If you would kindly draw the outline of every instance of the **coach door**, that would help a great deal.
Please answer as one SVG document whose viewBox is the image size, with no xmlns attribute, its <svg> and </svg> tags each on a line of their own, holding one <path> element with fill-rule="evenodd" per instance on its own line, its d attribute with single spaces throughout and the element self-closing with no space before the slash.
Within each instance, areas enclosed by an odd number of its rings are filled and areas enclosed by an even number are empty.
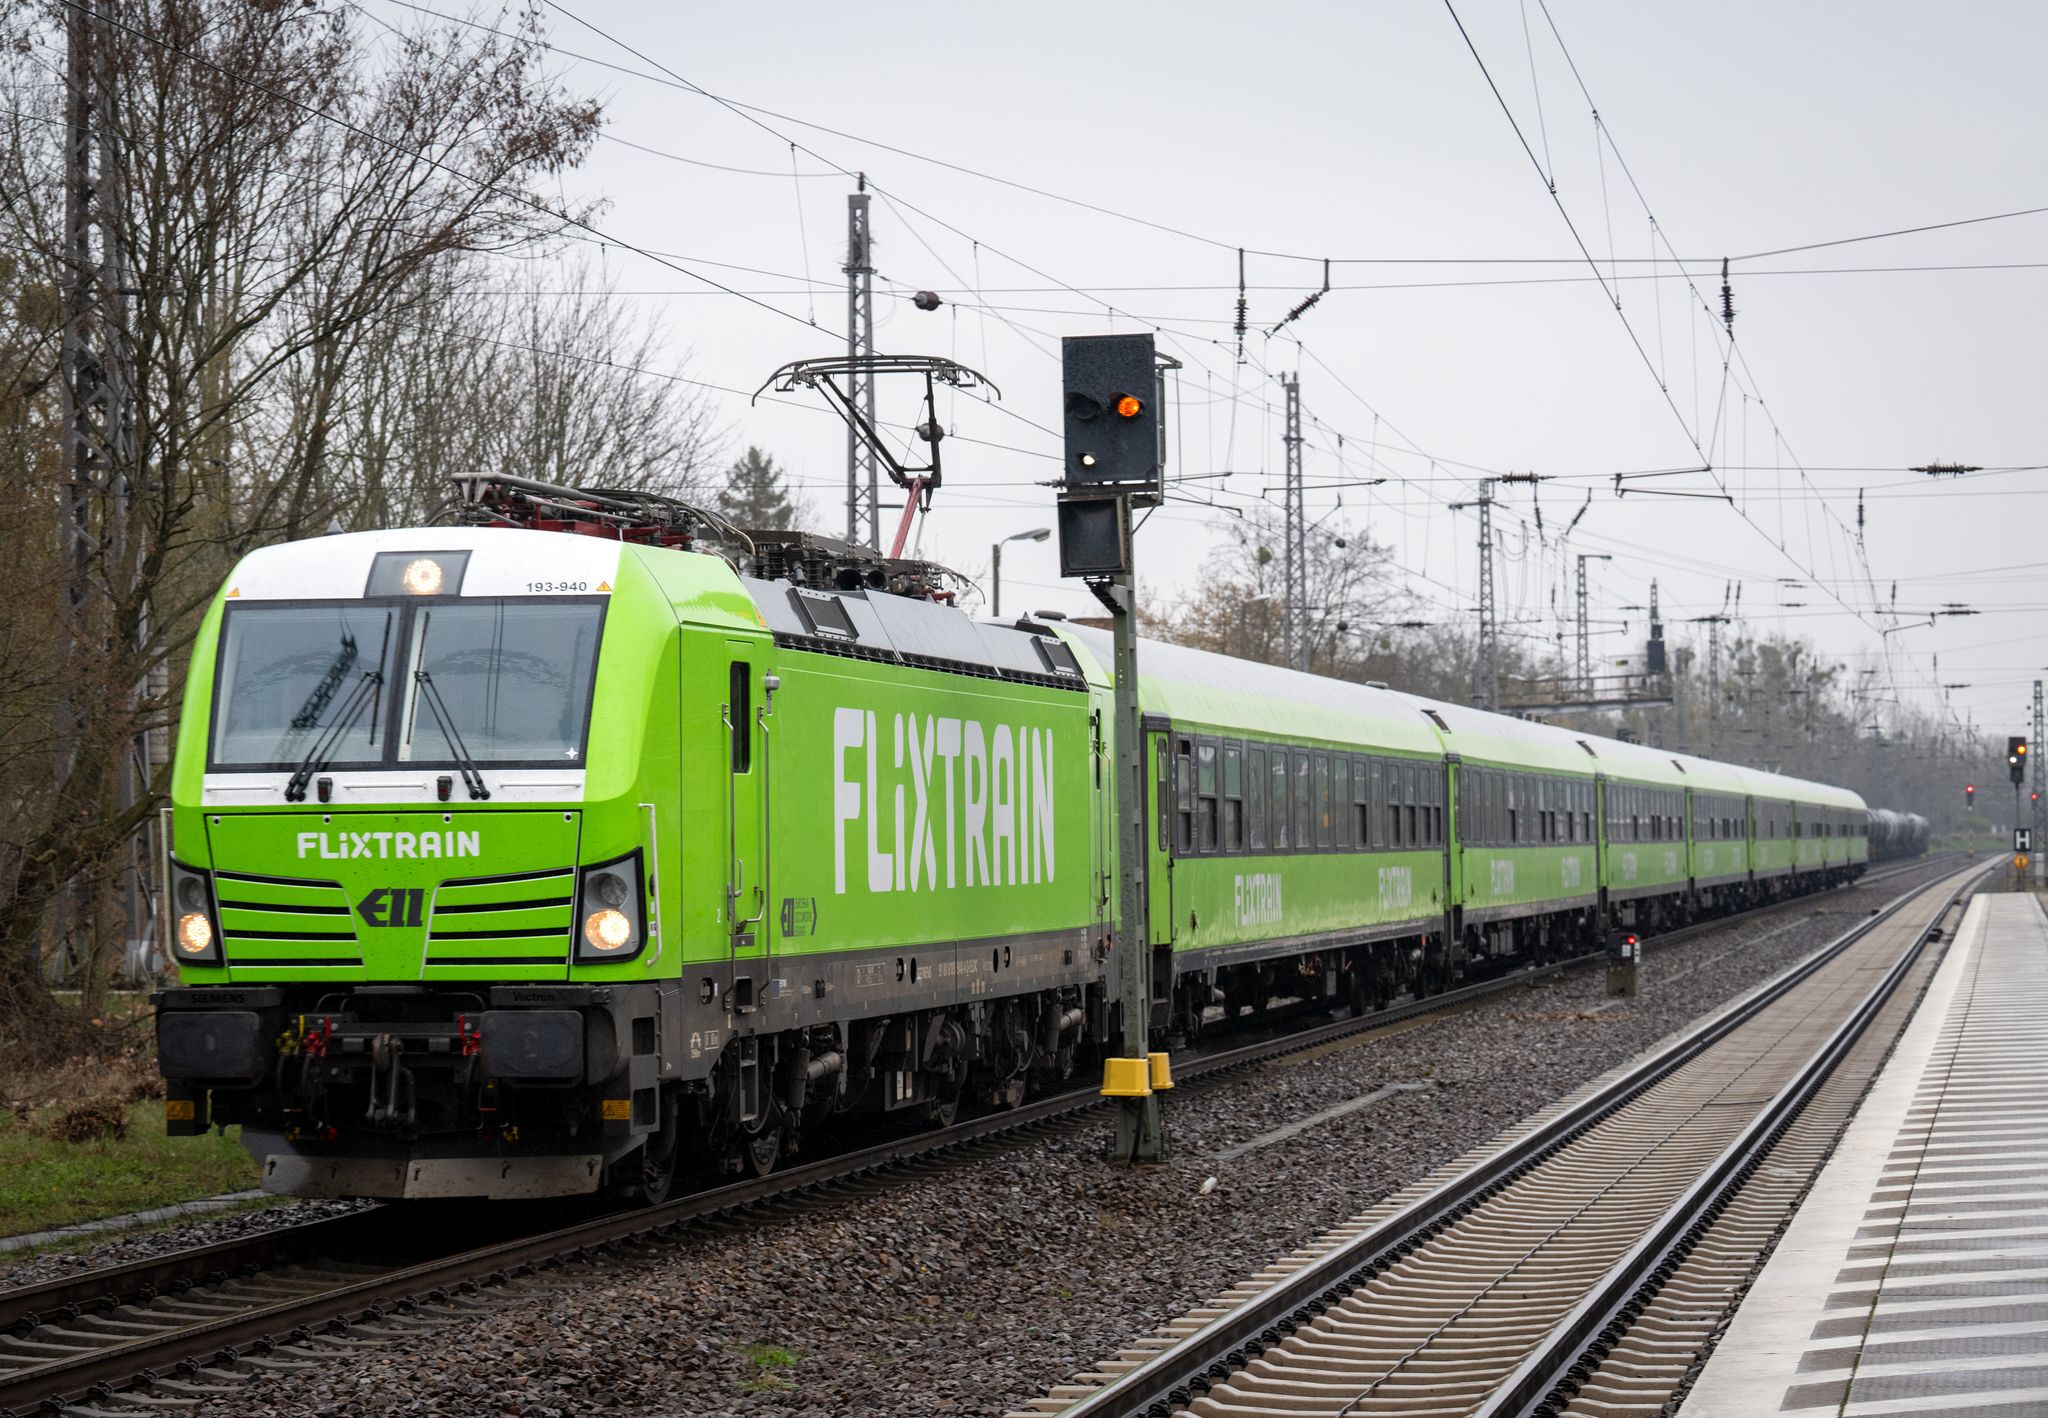
<svg viewBox="0 0 2048 1418">
<path fill-rule="evenodd" d="M 769 927 L 766 917 L 769 898 L 768 793 L 770 770 L 769 734 L 761 673 L 754 645 L 730 641 L 727 691 L 721 711 L 726 749 L 727 788 L 726 895 L 733 972 L 732 1003 L 737 1010 L 751 1010 L 758 1002 L 761 970 L 749 970 L 749 962 L 766 962 Z"/>
</svg>

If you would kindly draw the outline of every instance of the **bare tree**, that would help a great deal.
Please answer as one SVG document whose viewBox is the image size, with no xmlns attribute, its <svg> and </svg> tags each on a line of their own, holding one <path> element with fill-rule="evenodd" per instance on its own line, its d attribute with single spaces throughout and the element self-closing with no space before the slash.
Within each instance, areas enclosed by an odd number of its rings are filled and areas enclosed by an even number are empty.
<svg viewBox="0 0 2048 1418">
<path fill-rule="evenodd" d="M 0 416 L 21 451 L 8 453 L 9 501 L 29 511 L 3 533 L 53 547 L 62 490 L 58 352 L 47 294 L 98 274 L 75 269 L 65 238 L 63 35 L 90 42 L 107 95 L 99 217 L 126 259 L 121 289 L 95 288 L 108 337 L 126 351 L 132 437 L 105 446 L 84 519 L 82 583 L 25 545 L 27 574 L 0 611 L 0 650 L 34 662 L 0 686 L 0 761 L 10 767 L 0 853 L 0 1032 L 57 1019 L 37 963 L 55 902 L 117 857 L 162 801 L 161 765 L 139 791 L 122 786 L 137 733 L 167 724 L 170 690 L 200 613 L 228 564 L 252 544 L 319 530 L 333 509 L 344 406 L 356 360 L 432 270 L 499 253 L 535 250 L 573 227 L 582 214 L 560 210 L 546 180 L 581 161 L 598 128 L 597 105 L 569 94 L 545 72 L 532 17 L 510 39 L 447 25 L 418 28 L 370 56 L 353 13 L 223 0 L 137 0 L 81 25 L 61 0 L 43 0 L 0 16 L 0 88 L 12 117 L 0 126 L 0 248 L 21 255 L 0 320 Z"/>
</svg>

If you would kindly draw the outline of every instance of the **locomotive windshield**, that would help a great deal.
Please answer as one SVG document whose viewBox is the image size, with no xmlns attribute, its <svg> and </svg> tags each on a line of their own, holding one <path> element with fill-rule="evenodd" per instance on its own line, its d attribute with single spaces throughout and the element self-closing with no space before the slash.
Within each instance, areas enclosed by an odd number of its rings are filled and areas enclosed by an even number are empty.
<svg viewBox="0 0 2048 1418">
<path fill-rule="evenodd" d="M 321 767 L 474 764 L 582 764 L 604 606 L 592 601 L 453 600 L 427 604 L 329 603 L 231 606 L 222 629 L 210 762 L 217 770 L 298 768 L 316 753 Z"/>
<path fill-rule="evenodd" d="M 378 763 L 386 749 L 388 717 L 379 701 L 396 645 L 396 611 L 389 606 L 337 603 L 313 607 L 253 606 L 233 608 L 223 631 L 211 762 L 222 768 L 292 767 L 330 734 L 335 738 L 326 759 L 337 766 L 362 766 Z"/>
<path fill-rule="evenodd" d="M 479 763 L 527 762 L 581 763 L 602 613 L 600 604 L 538 601 L 485 601 L 442 604 L 418 610 L 403 689 L 406 710 L 396 755 L 401 762 L 447 762 L 469 758 Z"/>
</svg>

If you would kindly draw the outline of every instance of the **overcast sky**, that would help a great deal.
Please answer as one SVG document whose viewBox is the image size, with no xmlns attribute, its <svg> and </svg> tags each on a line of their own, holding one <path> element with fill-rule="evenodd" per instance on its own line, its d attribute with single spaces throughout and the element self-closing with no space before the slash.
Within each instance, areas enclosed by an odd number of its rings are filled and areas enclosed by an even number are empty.
<svg viewBox="0 0 2048 1418">
<path fill-rule="evenodd" d="M 607 138 L 565 190 L 609 202 L 599 226 L 673 265 L 618 247 L 600 257 L 622 292 L 656 318 L 691 378 L 749 393 L 784 361 L 843 349 L 846 168 L 873 181 L 879 348 L 956 357 L 1001 387 L 1000 406 L 947 400 L 946 483 L 922 532 L 923 553 L 980 578 L 994 538 L 1050 524 L 1058 462 L 1058 337 L 1152 326 L 1179 359 L 1175 501 L 1139 537 L 1141 579 L 1155 596 L 1187 588 L 1238 510 L 1280 494 L 1280 371 L 1298 369 L 1309 419 L 1310 515 L 1390 543 L 1431 619 L 1470 615 L 1476 591 L 1472 480 L 1486 472 L 1539 472 L 1542 533 L 1529 487 L 1503 488 L 1500 594 L 1507 629 L 1554 642 L 1577 553 L 1612 554 L 1592 575 L 1605 655 L 1638 640 L 1652 576 L 1675 640 L 1740 582 L 1742 615 L 1756 628 L 1799 634 L 1852 668 L 1881 663 L 1882 604 L 1902 627 L 1951 601 L 1982 612 L 1892 634 L 1891 672 L 1910 701 L 1948 700 L 1988 732 L 2022 731 L 2031 680 L 2048 664 L 2041 554 L 2044 340 L 2048 213 L 1764 257 L 1755 254 L 2048 205 L 2048 6 L 2020 3 L 1632 3 L 1547 0 L 1377 0 L 1367 3 L 705 5 L 566 0 L 547 17 L 566 78 L 607 99 Z M 737 448 L 755 442 L 793 470 L 824 531 L 844 530 L 844 430 L 813 395 L 760 404 L 713 393 Z M 1093 603 L 1058 577 L 1052 543 L 1005 552 L 1006 604 L 1082 611 Z M 1733 262 L 1736 361 L 1673 261 L 1718 312 L 1721 256 Z M 1239 245 L 1247 257 L 1251 332 L 1240 364 L 1232 325 Z M 1265 332 L 1320 283 L 1327 256 L 1335 289 L 1278 336 Z M 1937 459 L 1987 471 L 1939 482 L 1905 469 Z M 1630 481 L 1617 499 L 1614 472 L 1700 467 L 1716 472 Z M 883 418 L 910 423 L 911 392 L 884 388 Z M 751 118 L 678 85 L 657 66 L 736 104 L 760 106 Z M 933 314 L 908 303 L 920 287 L 947 297 Z M 700 283 L 677 266 L 754 296 L 753 304 Z M 365 0 L 372 12 L 403 22 L 394 0 Z M 1868 573 L 1855 543 L 1860 488 Z"/>
</svg>

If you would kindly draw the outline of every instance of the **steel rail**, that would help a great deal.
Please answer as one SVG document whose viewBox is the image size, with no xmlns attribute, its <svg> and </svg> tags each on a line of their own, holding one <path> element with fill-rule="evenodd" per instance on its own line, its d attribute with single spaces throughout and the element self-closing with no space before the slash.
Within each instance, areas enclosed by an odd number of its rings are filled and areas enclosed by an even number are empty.
<svg viewBox="0 0 2048 1418">
<path fill-rule="evenodd" d="M 1495 1150 L 1467 1169 L 1198 1329 L 1060 1410 L 1061 1418 L 1125 1418 L 1173 1412 L 1205 1379 L 1219 1379 L 1250 1352 L 1278 1343 L 1288 1330 L 1318 1315 L 1373 1274 L 1513 1178 L 1535 1166 L 1749 1021 L 1914 901 L 1943 887 L 1940 881 L 1907 890 L 1822 948 L 1720 1013 L 1706 1019 L 1664 1049 Z M 1963 868 L 1915 941 L 1914 953 L 1964 890 L 1990 867 L 1975 865 Z"/>
<path fill-rule="evenodd" d="M 647 1235 L 669 1235 L 685 1225 L 864 1176 L 934 1153 L 951 1151 L 1098 1109 L 1105 1101 L 1090 1086 L 1048 1096 L 1009 1110 L 961 1121 L 944 1130 L 912 1134 L 638 1210 L 603 1216 L 392 1269 L 379 1275 L 152 1336 L 103 1347 L 89 1354 L 0 1374 L 0 1418 L 51 1404 L 88 1399 L 181 1363 L 233 1358 L 321 1328 L 372 1320 L 422 1297 L 527 1270 Z M 281 1228 L 261 1234 L 0 1293 L 0 1332 L 43 1317 L 78 1315 L 334 1250 L 342 1239 L 370 1238 L 387 1219 L 380 1209 Z M 1177 1069 L 1182 1082 L 1194 1082 L 1459 1006 L 1605 959 L 1598 952 L 1514 972 L 1363 1015 L 1190 1058 Z M 1645 938 L 1659 947 L 1809 903 L 1816 898 L 1802 895 Z M 1828 948 L 1831 954 L 1908 901 L 1921 887 L 1902 895 Z M 1863 884 L 1926 868 L 1931 863 L 1919 859 L 1866 877 Z"/>
<path fill-rule="evenodd" d="M 1472 1418 L 1528 1418 L 1556 1413 L 1580 1387 L 1573 1368 L 1604 1353 L 1621 1330 L 1606 1336 L 1607 1326 L 1625 1323 L 1691 1248 L 1712 1218 L 1726 1205 L 1858 1041 L 1903 980 L 1967 885 L 1958 884 L 1878 983 L 1714 1161 L 1523 1360 L 1475 1412 Z"/>
</svg>

